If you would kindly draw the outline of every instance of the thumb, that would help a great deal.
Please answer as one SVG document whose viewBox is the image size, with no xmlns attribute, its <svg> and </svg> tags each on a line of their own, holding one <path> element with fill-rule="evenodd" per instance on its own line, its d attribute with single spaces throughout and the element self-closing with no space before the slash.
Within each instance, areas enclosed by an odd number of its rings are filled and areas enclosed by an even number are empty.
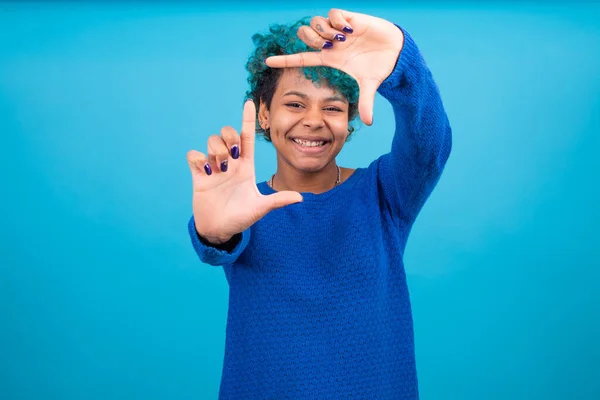
<svg viewBox="0 0 600 400">
<path fill-rule="evenodd" d="M 373 121 L 373 115 L 374 101 L 378 87 L 379 87 L 380 83 L 377 79 L 364 79 L 359 82 L 359 100 L 358 109 L 361 120 L 367 125 L 372 125 Z"/>
<path fill-rule="evenodd" d="M 258 211 L 260 215 L 265 215 L 273 210 L 277 209 L 293 204 L 298 203 L 303 201 L 303 197 L 300 193 L 293 191 L 281 191 L 273 194 L 267 195 L 262 197 L 262 201 L 260 202 Z"/>
</svg>

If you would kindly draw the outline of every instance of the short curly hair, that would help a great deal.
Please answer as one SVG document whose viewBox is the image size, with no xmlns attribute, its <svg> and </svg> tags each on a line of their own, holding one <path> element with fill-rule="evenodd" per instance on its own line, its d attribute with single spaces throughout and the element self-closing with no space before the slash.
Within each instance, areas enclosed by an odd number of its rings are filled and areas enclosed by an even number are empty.
<svg viewBox="0 0 600 400">
<path fill-rule="evenodd" d="M 246 64 L 246 69 L 249 73 L 248 80 L 250 87 L 245 96 L 244 100 L 253 99 L 258 113 L 261 99 L 269 110 L 276 87 L 284 70 L 280 68 L 270 68 L 265 63 L 266 58 L 271 56 L 293 54 L 317 50 L 308 46 L 298 38 L 297 33 L 299 27 L 303 25 L 310 25 L 310 17 L 305 17 L 295 22 L 287 25 L 279 24 L 270 25 L 269 32 L 265 34 L 257 33 L 251 37 L 255 47 Z M 359 89 L 356 80 L 344 72 L 334 68 L 322 66 L 302 68 L 306 78 L 318 85 L 324 83 L 337 91 L 349 101 L 349 113 L 348 118 L 349 122 L 353 121 L 358 113 L 358 103 Z M 257 121 L 256 131 L 261 134 L 267 141 L 271 141 L 270 132 L 262 129 Z M 353 132 L 354 128 L 349 125 L 349 133 Z"/>
</svg>

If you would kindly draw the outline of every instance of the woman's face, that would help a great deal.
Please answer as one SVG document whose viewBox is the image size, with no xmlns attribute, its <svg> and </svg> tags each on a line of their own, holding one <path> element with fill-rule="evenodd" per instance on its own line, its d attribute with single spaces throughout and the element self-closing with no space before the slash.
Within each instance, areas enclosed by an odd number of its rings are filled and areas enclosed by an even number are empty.
<svg viewBox="0 0 600 400">
<path fill-rule="evenodd" d="M 259 111 L 259 120 L 269 128 L 272 142 L 276 149 L 279 160 L 284 162 L 293 168 L 303 172 L 315 172 L 319 171 L 331 162 L 341 150 L 348 136 L 348 125 L 349 105 L 345 97 L 326 86 L 318 87 L 305 77 L 300 69 L 286 69 L 281 76 L 268 111 L 265 104 L 261 103 Z"/>
</svg>

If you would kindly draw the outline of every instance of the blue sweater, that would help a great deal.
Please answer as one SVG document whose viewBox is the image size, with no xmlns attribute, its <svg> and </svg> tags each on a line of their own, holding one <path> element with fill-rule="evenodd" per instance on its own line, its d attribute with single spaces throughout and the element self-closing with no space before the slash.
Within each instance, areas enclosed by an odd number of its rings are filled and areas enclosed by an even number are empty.
<svg viewBox="0 0 600 400">
<path fill-rule="evenodd" d="M 243 233 L 236 246 L 229 251 L 212 247 L 199 240 L 192 216 L 188 227 L 193 246 L 201 261 L 209 265 L 222 266 L 230 288 L 225 351 L 219 399 L 236 399 L 418 399 L 412 312 L 403 260 L 403 255 L 411 227 L 439 179 L 451 150 L 451 129 L 436 85 L 413 39 L 404 31 L 405 43 L 394 70 L 377 91 L 392 104 L 396 121 L 396 128 L 390 151 L 372 162 L 367 168 L 359 168 L 342 184 L 323 194 L 302 193 L 305 201 L 271 212 Z M 274 193 L 264 181 L 256 185 L 262 194 Z"/>
</svg>

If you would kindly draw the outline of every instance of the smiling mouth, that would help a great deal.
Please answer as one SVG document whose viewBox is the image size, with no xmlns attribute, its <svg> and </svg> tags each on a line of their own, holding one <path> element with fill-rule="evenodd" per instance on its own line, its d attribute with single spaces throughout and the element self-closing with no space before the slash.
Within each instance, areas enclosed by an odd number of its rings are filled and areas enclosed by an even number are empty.
<svg viewBox="0 0 600 400">
<path fill-rule="evenodd" d="M 301 139 L 295 138 L 290 140 L 302 147 L 321 147 L 325 145 L 329 141 L 312 141 Z"/>
</svg>

